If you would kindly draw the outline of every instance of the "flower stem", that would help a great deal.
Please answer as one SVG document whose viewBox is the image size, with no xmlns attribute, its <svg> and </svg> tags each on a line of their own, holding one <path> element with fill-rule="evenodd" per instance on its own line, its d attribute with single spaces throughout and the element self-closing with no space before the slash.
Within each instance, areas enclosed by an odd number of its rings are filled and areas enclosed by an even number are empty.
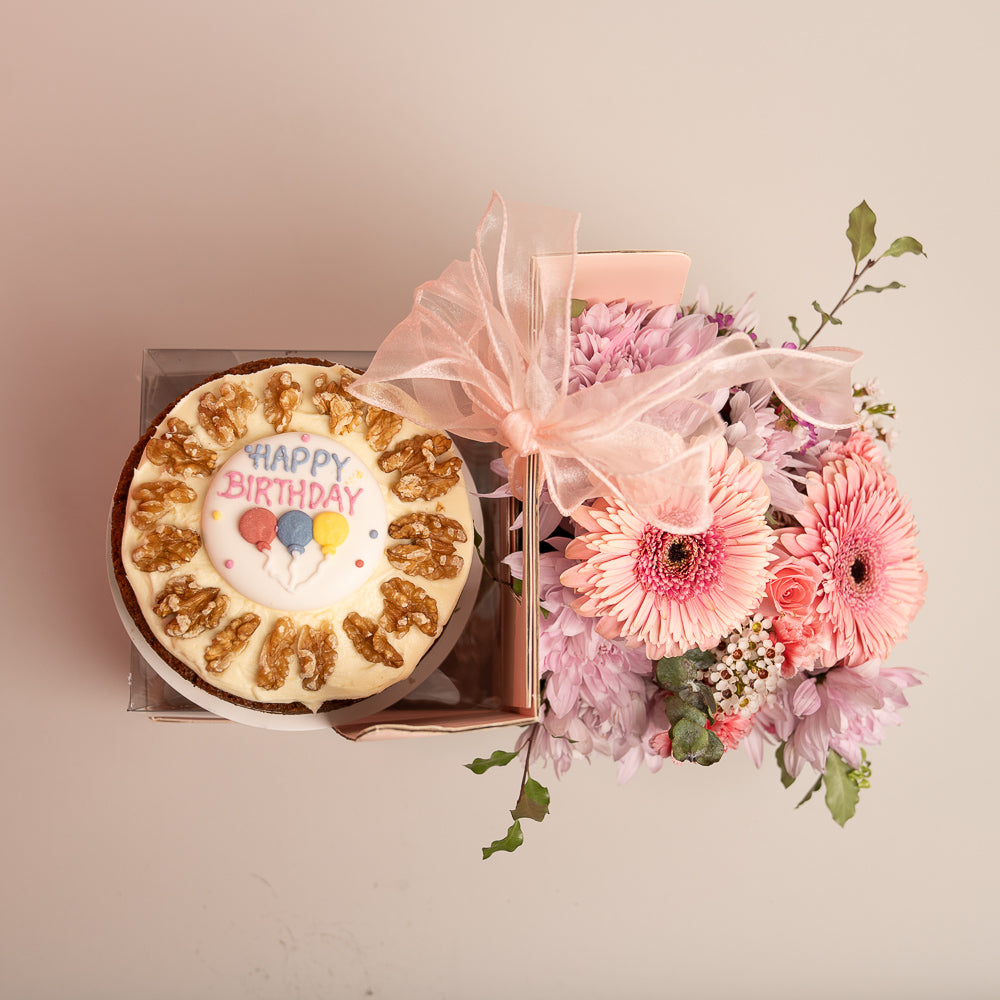
<svg viewBox="0 0 1000 1000">
<path fill-rule="evenodd" d="M 829 313 L 824 314 L 818 327 L 814 332 L 802 345 L 801 349 L 807 349 L 823 328 L 851 296 L 853 290 L 862 275 L 876 265 L 877 259 L 869 258 L 863 267 L 859 269 L 856 266 L 851 282 L 837 303 Z"/>
</svg>

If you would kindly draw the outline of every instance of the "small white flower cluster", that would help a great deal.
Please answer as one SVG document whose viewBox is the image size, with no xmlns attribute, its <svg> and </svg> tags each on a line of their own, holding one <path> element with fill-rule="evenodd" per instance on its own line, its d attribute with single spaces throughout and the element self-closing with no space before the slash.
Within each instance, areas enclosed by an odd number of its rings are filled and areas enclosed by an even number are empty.
<svg viewBox="0 0 1000 1000">
<path fill-rule="evenodd" d="M 765 704 L 778 685 L 784 656 L 782 643 L 774 641 L 771 634 L 772 620 L 757 613 L 720 643 L 714 652 L 718 663 L 713 668 L 697 670 L 695 678 L 713 688 L 718 709 L 726 715 L 752 716 Z"/>
<path fill-rule="evenodd" d="M 868 433 L 877 440 L 883 441 L 891 449 L 897 441 L 898 433 L 892 424 L 897 413 L 894 404 L 883 401 L 878 380 L 874 378 L 865 383 L 855 383 L 853 387 L 854 409 L 861 419 L 858 429 Z"/>
</svg>

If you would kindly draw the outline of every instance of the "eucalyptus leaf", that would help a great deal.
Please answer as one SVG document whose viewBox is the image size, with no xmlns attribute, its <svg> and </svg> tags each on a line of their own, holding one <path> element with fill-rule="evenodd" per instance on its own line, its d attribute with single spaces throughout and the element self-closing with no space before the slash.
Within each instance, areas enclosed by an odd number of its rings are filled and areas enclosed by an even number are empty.
<svg viewBox="0 0 1000 1000">
<path fill-rule="evenodd" d="M 490 846 L 482 848 L 484 861 L 498 851 L 512 852 L 522 845 L 523 841 L 523 833 L 519 821 L 515 819 L 513 823 L 509 828 L 505 837 L 501 839 L 493 841 Z"/>
<path fill-rule="evenodd" d="M 687 651 L 683 655 L 683 659 L 696 667 L 705 668 L 712 666 L 716 661 L 714 654 L 711 652 L 695 648 Z"/>
<path fill-rule="evenodd" d="M 656 667 L 656 681 L 664 689 L 676 692 L 685 686 L 690 678 L 690 671 L 684 657 L 664 657 L 659 660 Z"/>
<path fill-rule="evenodd" d="M 852 777 L 851 768 L 836 751 L 829 750 L 824 778 L 826 786 L 825 801 L 835 821 L 843 827 L 849 819 L 855 815 L 856 807 L 860 797 L 860 790 L 856 778 Z"/>
<path fill-rule="evenodd" d="M 513 820 L 528 818 L 540 823 L 549 812 L 550 794 L 547 789 L 532 778 L 527 778 L 515 808 L 511 813 Z"/>
<path fill-rule="evenodd" d="M 471 763 L 463 765 L 477 774 L 482 774 L 487 770 L 494 767 L 507 765 L 519 756 L 519 751 L 505 751 L 497 750 L 488 758 L 477 758 Z"/>
<path fill-rule="evenodd" d="M 899 257 L 907 253 L 917 254 L 927 256 L 920 242 L 911 237 L 906 236 L 895 239 L 890 246 L 880 257 L 888 256 Z"/>
<path fill-rule="evenodd" d="M 663 705 L 664 710 L 672 726 L 683 720 L 687 720 L 702 729 L 708 721 L 707 714 L 695 707 L 687 703 L 677 695 L 672 695 L 664 700 Z"/>
<path fill-rule="evenodd" d="M 571 301 L 571 310 L 570 312 L 571 318 L 577 318 L 584 312 L 587 307 L 587 300 L 573 298 Z"/>
<path fill-rule="evenodd" d="M 716 705 L 714 693 L 710 687 L 701 682 L 691 682 L 676 694 L 686 704 L 705 714 L 706 720 L 714 717 L 716 710 Z"/>
<path fill-rule="evenodd" d="M 672 756 L 678 761 L 693 761 L 708 750 L 709 744 L 709 732 L 702 726 L 687 718 L 681 718 L 673 726 L 670 731 L 672 746 Z"/>
<path fill-rule="evenodd" d="M 876 216 L 864 200 L 849 213 L 849 222 L 846 234 L 850 242 L 855 262 L 859 264 L 873 249 L 876 241 L 875 230 Z"/>
</svg>

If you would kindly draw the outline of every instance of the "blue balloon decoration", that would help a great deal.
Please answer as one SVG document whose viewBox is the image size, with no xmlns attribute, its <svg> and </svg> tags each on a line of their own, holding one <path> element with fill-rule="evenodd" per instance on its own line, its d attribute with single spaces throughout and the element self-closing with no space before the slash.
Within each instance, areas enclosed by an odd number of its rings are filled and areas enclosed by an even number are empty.
<svg viewBox="0 0 1000 1000">
<path fill-rule="evenodd" d="M 293 509 L 286 512 L 277 520 L 277 537 L 289 551 L 293 557 L 303 552 L 306 545 L 312 541 L 313 535 L 312 518 L 302 510 Z"/>
</svg>

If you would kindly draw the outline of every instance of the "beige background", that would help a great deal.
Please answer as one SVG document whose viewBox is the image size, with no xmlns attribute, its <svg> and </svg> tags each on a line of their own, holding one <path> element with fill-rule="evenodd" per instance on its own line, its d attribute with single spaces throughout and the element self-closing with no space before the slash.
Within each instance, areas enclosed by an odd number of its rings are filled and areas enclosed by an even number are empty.
<svg viewBox="0 0 1000 1000">
<path fill-rule="evenodd" d="M 0 740 L 5 805 L 0 830 L 5 905 L 0 916 L 0 994 L 12 997 L 768 997 L 986 997 L 1000 994 L 996 960 L 996 452 L 997 8 L 991 4 L 707 4 L 535 2 L 339 4 L 314 0 L 0 0 L 0 326 L 3 338 L 3 637 Z M 901 412 L 895 470 L 919 520 L 931 584 L 926 608 L 892 661 L 927 672 L 902 725 L 874 754 L 873 786 L 845 831 L 815 802 L 796 812 L 772 767 L 759 774 L 740 754 L 707 771 L 670 767 L 620 788 L 603 758 L 552 781 L 553 813 L 517 854 L 482 863 L 478 849 L 505 830 L 518 776 L 508 770 L 475 777 L 460 764 L 513 741 L 487 733 L 357 747 L 323 734 L 279 735 L 225 725 L 158 725 L 125 713 L 128 648 L 104 579 L 104 525 L 113 482 L 134 438 L 140 352 L 144 346 L 371 347 L 407 312 L 412 288 L 464 254 L 492 191 L 582 211 L 584 248 L 685 248 L 694 258 L 691 280 L 732 301 L 757 290 L 764 328 L 783 338 L 787 316 L 836 299 L 851 274 L 845 215 L 864 196 L 878 213 L 881 245 L 904 233 L 922 239 L 930 257 L 887 261 L 874 275 L 909 287 L 852 303 L 832 336 L 866 351 L 861 374 L 878 376 Z"/>
</svg>

